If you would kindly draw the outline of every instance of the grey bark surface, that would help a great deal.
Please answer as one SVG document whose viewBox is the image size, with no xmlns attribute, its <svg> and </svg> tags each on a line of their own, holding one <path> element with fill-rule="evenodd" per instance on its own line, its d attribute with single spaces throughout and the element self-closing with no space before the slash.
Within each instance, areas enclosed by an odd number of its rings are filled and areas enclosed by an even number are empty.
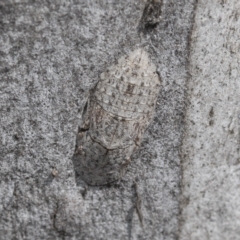
<svg viewBox="0 0 240 240">
<path fill-rule="evenodd" d="M 95 0 L 83 1 L 78 0 L 34 1 L 13 0 L 0 2 L 0 153 L 0 239 L 176 239 L 178 231 L 180 184 L 181 171 L 180 166 L 180 150 L 184 127 L 185 99 L 188 63 L 189 41 L 193 19 L 195 0 L 164 1 L 157 5 L 162 7 L 160 22 L 155 25 L 156 21 L 142 16 L 146 2 L 142 1 Z M 81 180 L 75 172 L 72 161 L 75 145 L 77 129 L 81 122 L 81 113 L 89 91 L 97 82 L 101 73 L 117 59 L 135 49 L 141 47 L 147 50 L 162 78 L 155 118 L 145 134 L 140 150 L 135 154 L 126 174 L 120 183 L 108 186 L 90 187 Z M 142 26 L 144 19 L 155 24 L 147 29 Z"/>
<path fill-rule="evenodd" d="M 240 59 L 240 2 L 236 0 L 232 1 L 208 1 L 200 0 L 197 5 L 195 21 L 193 30 L 190 59 L 190 76 L 188 87 L 188 97 L 189 103 L 186 114 L 186 127 L 182 150 L 183 167 L 181 217 L 180 239 L 209 239 L 213 240 L 240 239 L 240 210 L 239 205 L 240 193 L 239 189 L 240 179 L 240 157 L 239 153 L 240 147 L 240 73 L 239 69 Z"/>
</svg>

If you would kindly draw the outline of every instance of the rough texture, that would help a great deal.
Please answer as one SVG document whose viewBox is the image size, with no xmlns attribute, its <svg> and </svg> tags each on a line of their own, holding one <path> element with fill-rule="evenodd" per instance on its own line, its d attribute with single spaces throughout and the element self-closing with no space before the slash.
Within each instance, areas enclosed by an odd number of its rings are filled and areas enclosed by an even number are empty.
<svg viewBox="0 0 240 240">
<path fill-rule="evenodd" d="M 139 25 L 145 5 L 145 1 L 105 0 L 88 1 L 72 0 L 34 0 L 0 1 L 0 166 L 0 239 L 75 239 L 169 239 L 175 239 L 178 230 L 180 163 L 179 150 L 184 124 L 183 120 L 189 32 L 191 28 L 194 1 L 164 1 L 161 7 L 161 21 L 154 27 L 138 34 Z M 81 114 L 90 89 L 97 83 L 100 74 L 118 58 L 140 47 L 144 47 L 161 76 L 162 84 L 156 109 L 156 114 L 145 135 L 139 151 L 132 157 L 132 162 L 120 184 L 109 187 L 89 187 L 75 174 L 72 162 L 78 126 L 81 122 Z M 139 224 L 142 218 L 143 227 Z"/>
<path fill-rule="evenodd" d="M 75 154 L 73 160 L 75 169 L 83 180 L 92 185 L 103 185 L 122 179 L 127 167 L 131 161 L 132 153 L 141 145 L 143 134 L 153 118 L 160 85 L 160 79 L 156 71 L 156 67 L 150 60 L 146 52 L 142 49 L 137 49 L 130 53 L 129 56 L 124 56 L 119 59 L 117 64 L 110 67 L 105 72 L 101 74 L 101 78 L 92 92 L 84 108 L 81 125 L 78 132 Z"/>
<path fill-rule="evenodd" d="M 182 221 L 180 239 L 209 239 L 214 240 L 239 239 L 240 233 L 240 210 L 239 205 L 240 193 L 239 189 L 240 179 L 240 157 L 239 153 L 240 145 L 240 74 L 239 70 L 240 48 L 240 4 L 239 0 L 227 1 L 202 1 L 198 3 L 192 40 L 190 64 L 190 76 L 188 88 L 189 104 L 186 117 L 186 129 L 182 152 L 183 166 L 183 196 L 181 208 L 182 212 Z"/>
</svg>

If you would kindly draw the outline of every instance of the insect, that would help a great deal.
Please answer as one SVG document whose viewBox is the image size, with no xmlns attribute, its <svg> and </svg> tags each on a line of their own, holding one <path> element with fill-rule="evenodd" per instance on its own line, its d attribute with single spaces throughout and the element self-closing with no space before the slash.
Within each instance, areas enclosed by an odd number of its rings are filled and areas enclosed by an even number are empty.
<svg viewBox="0 0 240 240">
<path fill-rule="evenodd" d="M 75 154 L 73 158 L 75 169 L 83 180 L 91 185 L 104 185 L 115 181 L 121 179 L 125 172 L 128 165 L 131 161 L 131 156 L 136 149 L 140 146 L 143 134 L 153 117 L 160 83 L 160 79 L 156 71 L 155 65 L 150 61 L 147 53 L 142 49 L 138 49 L 125 56 L 121 57 L 116 65 L 113 65 L 100 75 L 100 80 L 90 94 L 82 113 L 82 123 L 79 129 L 77 137 Z"/>
</svg>

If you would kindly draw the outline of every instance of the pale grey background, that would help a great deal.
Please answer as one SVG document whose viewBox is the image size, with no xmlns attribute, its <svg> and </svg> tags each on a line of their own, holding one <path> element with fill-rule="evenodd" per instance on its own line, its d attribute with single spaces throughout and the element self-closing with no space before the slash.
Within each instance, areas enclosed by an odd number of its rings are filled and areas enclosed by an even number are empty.
<svg viewBox="0 0 240 240">
<path fill-rule="evenodd" d="M 180 239 L 209 239 L 213 240 L 226 239 L 232 240 L 240 238 L 240 187 L 240 157 L 239 153 L 240 143 L 240 73 L 239 69 L 240 59 L 240 2 L 236 0 L 230 1 L 213 1 L 198 1 L 192 40 L 190 67 L 191 78 L 188 85 L 188 95 L 189 103 L 186 115 L 186 128 L 182 151 L 183 166 L 183 186 L 181 226 Z"/>
</svg>

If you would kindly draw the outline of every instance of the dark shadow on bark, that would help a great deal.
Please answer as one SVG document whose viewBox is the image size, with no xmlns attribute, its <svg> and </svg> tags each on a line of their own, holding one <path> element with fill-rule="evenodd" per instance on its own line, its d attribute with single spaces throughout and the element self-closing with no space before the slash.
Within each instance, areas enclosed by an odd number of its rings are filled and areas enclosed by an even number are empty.
<svg viewBox="0 0 240 240">
<path fill-rule="evenodd" d="M 126 218 L 126 219 L 128 223 L 127 232 L 128 230 L 128 239 L 131 240 L 132 232 L 132 225 L 133 215 L 134 213 L 135 205 L 133 206 L 129 209 L 128 214 Z"/>
</svg>

